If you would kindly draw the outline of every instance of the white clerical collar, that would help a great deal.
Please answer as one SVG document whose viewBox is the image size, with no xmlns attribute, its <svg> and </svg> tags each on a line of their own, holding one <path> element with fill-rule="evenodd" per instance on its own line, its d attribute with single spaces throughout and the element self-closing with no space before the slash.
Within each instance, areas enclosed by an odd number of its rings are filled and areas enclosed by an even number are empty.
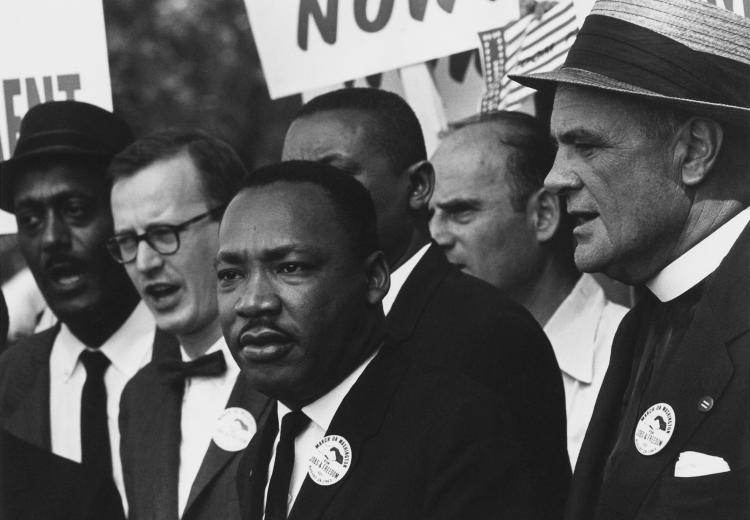
<svg viewBox="0 0 750 520">
<path fill-rule="evenodd" d="M 97 350 L 105 354 L 114 368 L 130 379 L 143 365 L 143 359 L 150 351 L 156 326 L 153 317 L 143 301 L 140 301 L 128 318 L 113 335 L 108 338 Z M 66 378 L 71 377 L 81 354 L 82 350 L 90 350 L 75 336 L 65 324 L 61 322 L 61 327 L 55 342 L 55 365 L 61 367 Z M 145 336 L 151 335 L 151 340 L 147 341 Z"/>
<path fill-rule="evenodd" d="M 344 399 L 352 387 L 366 368 L 378 353 L 380 349 L 379 348 L 335 387 L 327 393 L 308 405 L 301 409 L 310 420 L 319 426 L 324 432 L 327 431 L 336 412 Z M 279 401 L 277 410 L 279 423 L 280 425 L 284 415 L 292 411 Z"/>
<path fill-rule="evenodd" d="M 719 265 L 735 243 L 750 220 L 750 208 L 746 208 L 713 232 L 663 269 L 645 285 L 661 302 L 669 301 L 683 294 L 696 285 L 717 269 Z"/>
<path fill-rule="evenodd" d="M 383 310 L 387 316 L 404 283 L 419 261 L 424 255 L 432 244 L 428 243 L 415 253 L 412 257 L 390 274 L 390 287 L 388 292 L 382 301 Z"/>
</svg>

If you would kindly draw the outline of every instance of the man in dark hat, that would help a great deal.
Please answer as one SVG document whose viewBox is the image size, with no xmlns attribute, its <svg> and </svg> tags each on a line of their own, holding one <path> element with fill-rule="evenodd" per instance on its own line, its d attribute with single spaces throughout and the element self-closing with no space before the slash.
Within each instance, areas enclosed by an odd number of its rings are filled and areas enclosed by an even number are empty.
<svg viewBox="0 0 750 520">
<path fill-rule="evenodd" d="M 569 519 L 612 518 L 747 518 L 750 514 L 750 472 L 750 311 L 750 190 L 748 140 L 750 124 L 750 21 L 698 0 L 599 0 L 583 25 L 561 70 L 516 78 L 522 83 L 539 89 L 556 88 L 551 126 L 560 150 L 544 184 L 564 196 L 575 223 L 575 262 L 582 271 L 602 271 L 626 283 L 646 286 L 645 296 L 622 322 L 613 345 L 611 361 L 576 467 L 567 513 Z"/>
<path fill-rule="evenodd" d="M 128 125 L 110 112 L 86 103 L 67 101 L 36 105 L 22 120 L 19 139 L 12 158 L 0 164 L 0 181 L 2 185 L 1 208 L 16 215 L 19 245 L 41 291 L 60 323 L 52 328 L 18 342 L 0 357 L 0 425 L 16 437 L 82 464 L 90 473 L 111 475 L 122 491 L 118 421 L 120 393 L 128 379 L 152 358 L 155 325 L 152 317 L 140 300 L 124 269 L 109 257 L 103 243 L 113 232 L 106 167 L 112 157 L 134 139 Z"/>
</svg>

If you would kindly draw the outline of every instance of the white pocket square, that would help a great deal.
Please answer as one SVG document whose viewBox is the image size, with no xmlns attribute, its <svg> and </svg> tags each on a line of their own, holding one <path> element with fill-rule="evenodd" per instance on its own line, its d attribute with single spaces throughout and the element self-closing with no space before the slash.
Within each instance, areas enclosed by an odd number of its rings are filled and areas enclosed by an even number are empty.
<svg viewBox="0 0 750 520">
<path fill-rule="evenodd" d="M 731 471 L 729 466 L 723 458 L 709 455 L 693 451 L 687 451 L 681 453 L 675 465 L 674 477 L 696 477 L 709 475 Z"/>
</svg>

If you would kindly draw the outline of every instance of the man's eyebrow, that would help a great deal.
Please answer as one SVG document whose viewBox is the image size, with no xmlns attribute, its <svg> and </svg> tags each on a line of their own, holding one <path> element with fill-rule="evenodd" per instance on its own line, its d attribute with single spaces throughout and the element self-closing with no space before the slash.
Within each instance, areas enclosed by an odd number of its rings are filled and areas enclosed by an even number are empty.
<svg viewBox="0 0 750 520">
<path fill-rule="evenodd" d="M 601 134 L 582 127 L 572 127 L 556 133 L 553 133 L 553 139 L 558 143 L 569 144 L 578 139 L 580 139 L 600 141 L 602 138 Z"/>
<path fill-rule="evenodd" d="M 454 197 L 444 201 L 436 202 L 435 206 L 443 210 L 450 210 L 469 209 L 479 207 L 481 203 L 480 199 L 469 197 Z"/>
<path fill-rule="evenodd" d="M 243 257 L 240 253 L 233 251 L 222 251 L 220 250 L 217 255 L 214 261 L 214 266 L 216 266 L 220 263 L 237 264 L 241 262 Z"/>
<path fill-rule="evenodd" d="M 68 189 L 67 190 L 40 197 L 32 195 L 27 195 L 20 198 L 15 204 L 16 207 L 20 207 L 24 206 L 31 207 L 40 207 L 46 205 L 52 205 L 59 204 L 67 199 L 74 198 L 79 198 L 96 201 L 97 197 L 89 193 L 80 190 Z"/>
<path fill-rule="evenodd" d="M 324 254 L 324 250 L 313 245 L 299 244 L 294 243 L 266 249 L 262 251 L 260 257 L 266 261 L 277 261 L 293 253 L 302 253 L 315 256 Z M 246 256 L 243 252 L 220 250 L 217 254 L 215 264 L 221 263 L 234 264 L 242 263 Z"/>
</svg>

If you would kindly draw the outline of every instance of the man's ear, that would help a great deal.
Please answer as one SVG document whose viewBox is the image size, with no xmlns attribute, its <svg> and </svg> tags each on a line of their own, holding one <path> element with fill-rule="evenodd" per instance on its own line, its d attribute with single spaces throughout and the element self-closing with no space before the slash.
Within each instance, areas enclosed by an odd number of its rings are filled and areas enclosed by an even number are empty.
<svg viewBox="0 0 750 520">
<path fill-rule="evenodd" d="M 679 169 L 682 182 L 688 186 L 695 186 L 705 181 L 717 160 L 723 141 L 723 129 L 719 123 L 711 119 L 696 117 L 692 117 L 677 131 L 674 153 L 675 166 Z"/>
<path fill-rule="evenodd" d="M 385 256 L 382 251 L 375 251 L 368 256 L 365 260 L 365 266 L 367 274 L 368 282 L 367 301 L 372 305 L 380 303 L 387 293 L 390 287 L 390 275 L 389 270 Z"/>
<path fill-rule="evenodd" d="M 562 205 L 559 197 L 544 188 L 540 188 L 530 196 L 527 202 L 527 213 L 536 238 L 538 242 L 543 243 L 552 239 L 560 226 L 562 214 Z"/>
<path fill-rule="evenodd" d="M 405 172 L 409 180 L 409 191 L 408 195 L 409 205 L 412 210 L 417 210 L 426 209 L 434 188 L 434 170 L 432 164 L 427 160 L 423 160 L 411 165 Z"/>
</svg>

